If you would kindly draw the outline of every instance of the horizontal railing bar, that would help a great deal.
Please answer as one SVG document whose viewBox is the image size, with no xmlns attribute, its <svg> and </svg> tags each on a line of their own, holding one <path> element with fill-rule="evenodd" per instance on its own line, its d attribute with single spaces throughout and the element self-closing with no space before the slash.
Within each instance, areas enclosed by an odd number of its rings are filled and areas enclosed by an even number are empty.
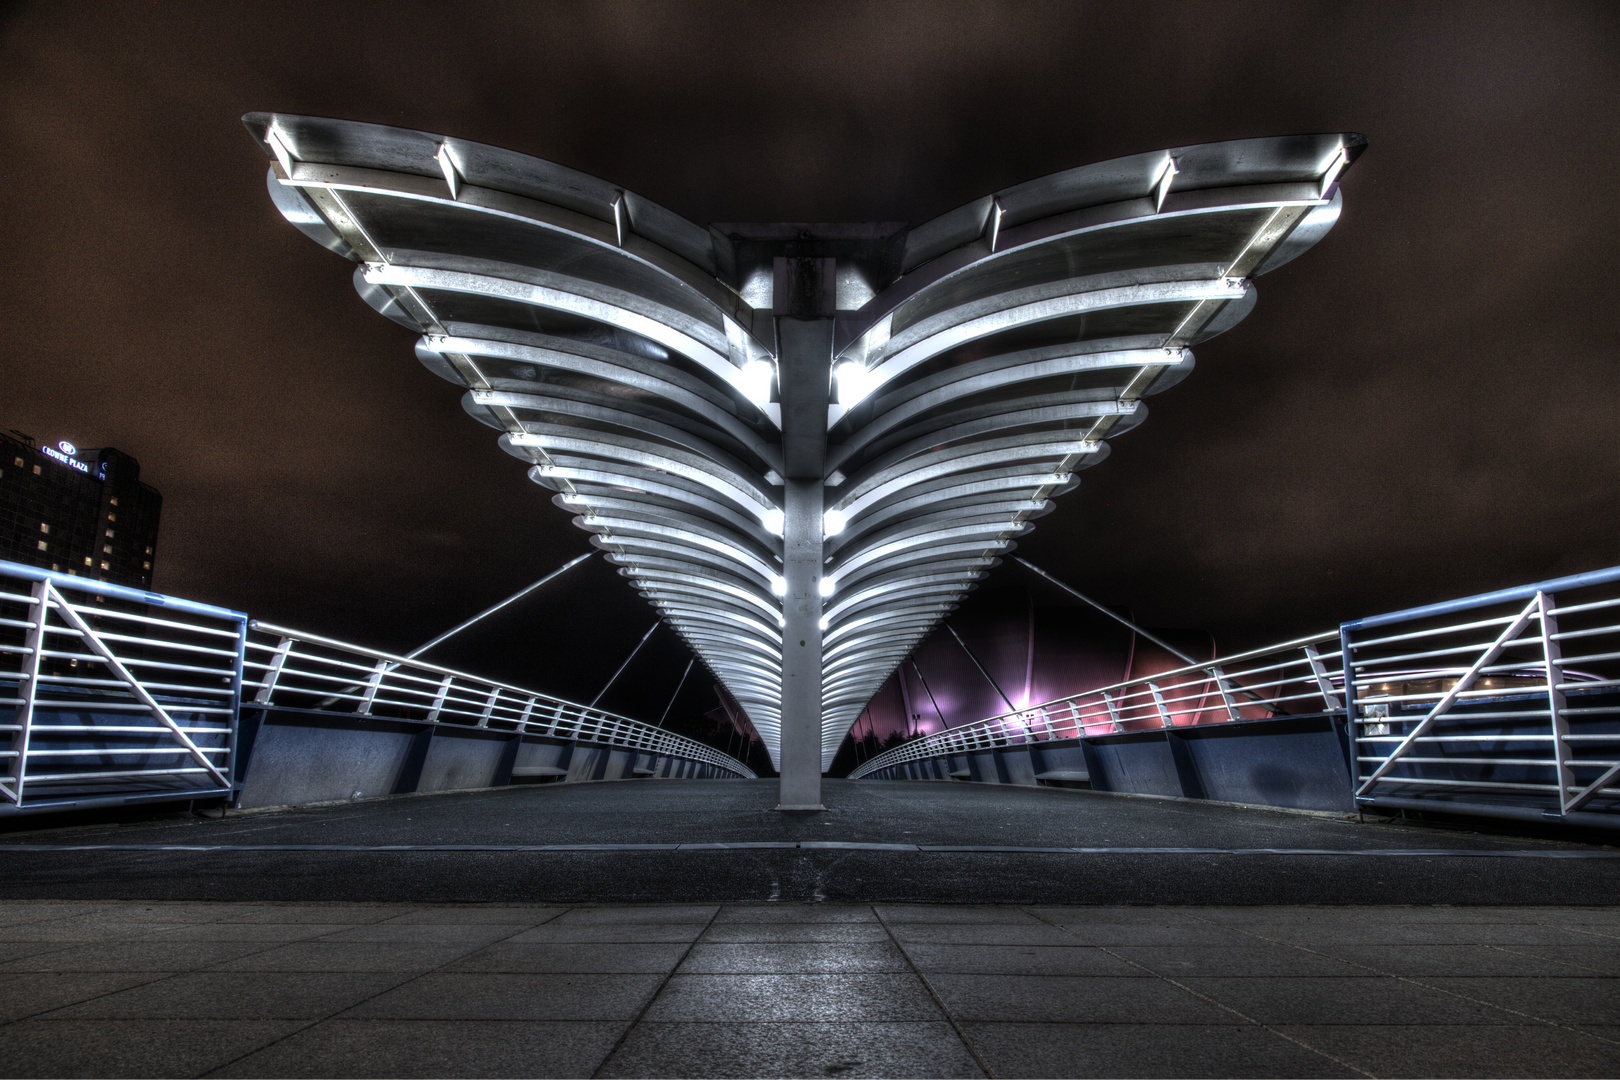
<svg viewBox="0 0 1620 1080">
<path fill-rule="evenodd" d="M 30 747 L 26 752 L 27 757 L 132 756 L 136 755 L 161 756 L 187 756 L 190 752 L 187 748 L 181 747 L 164 748 L 150 747 L 135 747 L 108 749 L 37 749 Z M 198 746 L 198 751 L 207 754 L 229 754 L 230 747 L 216 747 Z"/>
<path fill-rule="evenodd" d="M 207 770 L 197 767 L 185 768 L 115 771 L 86 773 L 53 773 L 37 774 L 29 773 L 24 778 L 26 785 L 57 782 L 89 780 L 173 776 L 189 774 L 206 774 Z M 229 791 L 229 788 L 221 787 L 219 791 Z"/>
<path fill-rule="evenodd" d="M 1573 575 L 1440 603 L 1421 606 L 1344 623 L 1347 630 L 1369 629 L 1436 615 L 1442 615 L 1512 601 L 1522 602 L 1533 598 L 1537 592 L 1554 593 L 1620 581 L 1620 566 L 1602 570 Z"/>
</svg>

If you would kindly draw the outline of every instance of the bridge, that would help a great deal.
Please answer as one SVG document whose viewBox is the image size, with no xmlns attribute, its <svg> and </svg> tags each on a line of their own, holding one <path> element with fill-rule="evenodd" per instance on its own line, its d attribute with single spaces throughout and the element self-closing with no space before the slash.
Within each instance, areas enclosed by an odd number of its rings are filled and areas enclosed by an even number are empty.
<svg viewBox="0 0 1620 1080">
<path fill-rule="evenodd" d="M 1152 1038 L 1133 1030 L 1090 1071 L 1183 1041 L 1200 1049 L 1146 1070 L 1231 1073 L 1246 1052 L 1276 1073 L 1453 1072 L 1441 1058 L 1380 1057 L 1317 1023 L 1338 1007 L 1389 1026 L 1367 999 L 1408 1002 L 1410 1021 L 1508 1026 L 1492 1061 L 1601 1073 L 1614 1045 L 1589 1005 L 1609 976 L 1620 860 L 1605 842 L 1620 817 L 1620 567 L 1370 617 L 1232 656 L 1176 666 L 912 737 L 835 778 L 824 776 L 872 696 L 1093 464 L 1194 366 L 1192 349 L 1250 313 L 1257 278 L 1309 250 L 1339 217 L 1340 181 L 1366 144 L 1348 132 L 1191 146 L 1088 166 L 1007 188 L 923 224 L 692 224 L 634 193 L 554 164 L 451 137 L 281 113 L 244 118 L 267 156 L 269 194 L 291 225 L 355 265 L 354 286 L 373 309 L 418 334 L 417 361 L 466 390 L 462 400 L 741 706 L 777 776 L 665 727 L 519 685 L 199 602 L 0 563 L 1 895 L 16 913 L 18 972 L 103 977 L 91 942 L 118 940 L 123 958 L 169 930 L 208 946 L 151 960 L 217 994 L 227 964 L 305 1004 L 236 1003 L 230 1016 L 274 1027 L 288 1010 L 387 1046 L 389 1023 L 467 1019 L 559 1025 L 544 1054 L 515 1042 L 485 1062 L 463 1031 L 437 1072 L 764 1073 L 1053 1074 L 1081 1060 L 1104 1026 L 1164 1010 Z M 397 1049 L 350 1061 L 337 1035 L 278 1035 L 229 1050 L 197 1042 L 198 1063 L 279 1071 L 401 1071 Z M 112 983 L 60 1005 L 98 1023 L 129 1009 L 192 1009 Z M 1412 905 L 1493 905 L 1502 917 L 1410 915 Z M 1292 1010 L 1253 984 L 1281 979 L 1314 1005 Z M 1568 986 L 1462 986 L 1507 971 Z M 744 1020 L 771 1031 L 720 1045 L 714 1032 Z M 309 973 L 324 963 L 359 981 L 336 992 Z M 280 937 L 262 952 L 232 945 L 258 932 Z M 870 1022 L 870 1045 L 838 1029 Z M 1142 918 L 1140 903 L 1187 905 Z"/>
</svg>

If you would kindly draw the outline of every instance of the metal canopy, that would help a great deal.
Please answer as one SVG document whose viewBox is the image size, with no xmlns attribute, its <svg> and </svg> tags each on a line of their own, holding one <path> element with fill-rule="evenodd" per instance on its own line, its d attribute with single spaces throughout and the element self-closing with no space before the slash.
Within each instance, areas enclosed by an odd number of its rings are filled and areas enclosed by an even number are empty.
<svg viewBox="0 0 1620 1080">
<path fill-rule="evenodd" d="M 803 474 L 802 416 L 811 409 L 823 484 L 821 544 L 821 768 L 889 674 L 1077 478 L 1107 455 L 1107 441 L 1146 418 L 1145 398 L 1179 382 L 1193 369 L 1191 347 L 1235 325 L 1255 304 L 1253 280 L 1321 240 L 1340 214 L 1339 176 L 1366 146 L 1359 134 L 1291 136 L 1184 147 L 1081 167 L 1000 191 L 919 226 L 698 226 L 635 194 L 553 163 L 462 140 L 376 125 L 257 112 L 243 119 L 271 160 L 267 184 L 278 209 L 307 236 L 357 263 L 354 286 L 377 311 L 419 333 L 418 359 L 467 391 L 462 407 L 486 425 L 635 585 L 743 706 L 778 766 L 782 744 L 786 486 Z M 808 369 L 784 363 L 791 321 L 823 320 L 831 343 Z M 823 442 L 818 410 L 830 383 Z"/>
</svg>

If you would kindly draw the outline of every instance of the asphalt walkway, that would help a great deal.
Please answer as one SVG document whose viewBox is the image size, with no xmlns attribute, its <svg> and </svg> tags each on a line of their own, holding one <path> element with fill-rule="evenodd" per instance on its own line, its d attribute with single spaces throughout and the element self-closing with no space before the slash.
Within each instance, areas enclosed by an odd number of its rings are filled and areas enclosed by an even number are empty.
<svg viewBox="0 0 1620 1080">
<path fill-rule="evenodd" d="M 1077 791 L 944 783 L 828 781 L 825 814 L 776 813 L 774 781 L 649 781 L 527 786 L 480 792 L 377 800 L 327 807 L 115 824 L 17 828 L 0 835 L 0 898 L 367 902 L 728 903 L 783 901 L 1117 904 L 1613 904 L 1620 899 L 1620 849 L 1503 834 Z"/>
</svg>

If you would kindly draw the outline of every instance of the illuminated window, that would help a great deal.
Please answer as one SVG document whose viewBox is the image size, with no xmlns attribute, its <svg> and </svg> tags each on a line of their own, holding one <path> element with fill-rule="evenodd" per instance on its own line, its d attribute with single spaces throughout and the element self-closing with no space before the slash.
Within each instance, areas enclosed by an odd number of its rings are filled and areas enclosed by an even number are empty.
<svg viewBox="0 0 1620 1080">
<path fill-rule="evenodd" d="M 113 530 L 109 529 L 104 531 L 107 538 L 114 538 L 115 535 Z"/>
<path fill-rule="evenodd" d="M 143 563 L 143 569 L 147 570 L 151 569 L 151 561 L 147 561 Z"/>
<path fill-rule="evenodd" d="M 153 555 L 153 549 L 151 546 L 147 546 L 144 552 L 148 555 Z"/>
<path fill-rule="evenodd" d="M 49 524 L 45 523 L 40 523 L 40 531 L 44 534 L 50 534 L 50 528 Z"/>
<path fill-rule="evenodd" d="M 90 557 L 84 557 L 84 564 L 87 566 L 93 566 L 93 559 Z"/>
<path fill-rule="evenodd" d="M 38 550 L 43 551 L 48 550 L 48 546 L 46 542 L 42 540 L 37 543 Z"/>
<path fill-rule="evenodd" d="M 109 563 L 103 559 L 100 564 L 100 568 L 104 570 L 110 569 Z"/>
<path fill-rule="evenodd" d="M 108 545 L 103 545 L 102 550 L 104 554 L 112 555 L 112 548 Z"/>
<path fill-rule="evenodd" d="M 108 498 L 110 505 L 115 506 L 119 505 L 116 496 Z"/>
<path fill-rule="evenodd" d="M 41 467 L 38 465 L 33 465 L 32 471 L 34 475 L 41 475 Z"/>
<path fill-rule="evenodd" d="M 116 521 L 116 515 L 110 512 L 107 515 L 107 520 L 111 522 Z"/>
</svg>

